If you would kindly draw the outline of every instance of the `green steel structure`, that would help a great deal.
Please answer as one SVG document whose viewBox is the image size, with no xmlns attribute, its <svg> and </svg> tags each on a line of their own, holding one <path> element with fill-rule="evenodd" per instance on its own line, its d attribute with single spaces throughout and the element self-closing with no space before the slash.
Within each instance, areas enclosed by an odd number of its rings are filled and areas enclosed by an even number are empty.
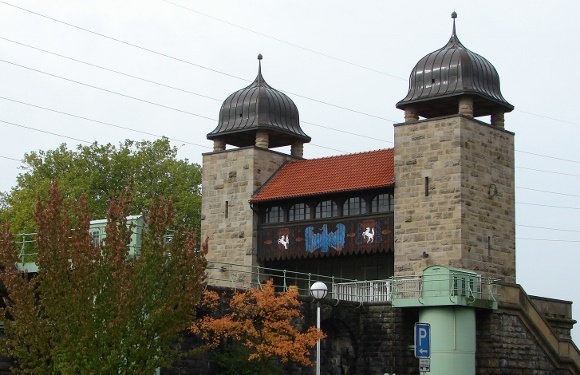
<svg viewBox="0 0 580 375">
<path fill-rule="evenodd" d="M 475 308 L 497 309 L 497 301 L 495 289 L 495 280 L 483 278 L 474 272 L 461 269 L 441 266 L 431 266 L 426 268 L 421 276 L 401 277 L 394 278 L 392 288 L 392 303 L 394 307 L 409 308 L 419 308 L 419 321 L 431 325 L 430 370 L 431 375 L 475 375 L 476 331 Z"/>
</svg>

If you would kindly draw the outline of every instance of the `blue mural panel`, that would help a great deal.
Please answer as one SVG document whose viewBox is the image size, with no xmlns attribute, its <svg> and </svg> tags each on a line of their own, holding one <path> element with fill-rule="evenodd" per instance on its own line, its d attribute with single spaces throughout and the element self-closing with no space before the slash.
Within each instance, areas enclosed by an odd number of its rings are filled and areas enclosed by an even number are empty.
<svg viewBox="0 0 580 375">
<path fill-rule="evenodd" d="M 319 232 L 315 232 L 314 226 L 310 226 L 305 229 L 305 244 L 307 252 L 313 252 L 319 249 L 322 253 L 327 253 L 330 248 L 340 252 L 344 248 L 346 233 L 346 228 L 344 224 L 336 224 L 336 231 L 332 232 L 329 232 L 325 223 Z"/>
</svg>

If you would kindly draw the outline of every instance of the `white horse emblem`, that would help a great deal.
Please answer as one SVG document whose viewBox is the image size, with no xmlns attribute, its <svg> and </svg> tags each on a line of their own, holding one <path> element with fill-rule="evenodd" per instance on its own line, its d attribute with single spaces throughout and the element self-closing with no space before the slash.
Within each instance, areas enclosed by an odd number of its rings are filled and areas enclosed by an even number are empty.
<svg viewBox="0 0 580 375">
<path fill-rule="evenodd" d="M 284 246 L 285 250 L 289 249 L 288 248 L 289 242 L 288 235 L 282 235 L 278 240 L 278 244 L 280 244 Z"/>
<path fill-rule="evenodd" d="M 369 243 L 373 243 L 374 239 L 374 228 L 366 227 L 366 229 L 362 234 L 364 240 L 367 244 Z"/>
</svg>

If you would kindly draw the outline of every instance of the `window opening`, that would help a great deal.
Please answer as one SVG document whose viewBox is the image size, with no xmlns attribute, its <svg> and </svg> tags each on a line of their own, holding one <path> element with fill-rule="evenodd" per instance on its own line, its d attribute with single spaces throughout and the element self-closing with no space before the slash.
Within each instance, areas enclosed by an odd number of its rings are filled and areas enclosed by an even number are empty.
<svg viewBox="0 0 580 375">
<path fill-rule="evenodd" d="M 284 217 L 283 216 L 284 212 L 282 208 L 278 206 L 273 206 L 268 208 L 265 217 L 265 222 L 268 223 L 276 223 L 283 222 Z"/>
<path fill-rule="evenodd" d="M 343 205 L 343 216 L 348 216 L 364 214 L 366 213 L 366 202 L 363 198 L 359 197 L 352 197 L 345 201 Z"/>
<path fill-rule="evenodd" d="M 321 202 L 316 206 L 315 214 L 316 219 L 324 218 L 328 218 L 338 216 L 338 207 L 336 203 L 332 200 L 329 200 Z"/>
<path fill-rule="evenodd" d="M 371 204 L 371 212 L 375 213 L 378 212 L 392 212 L 394 209 L 394 195 L 385 193 L 384 194 L 380 194 L 374 197 Z"/>
<path fill-rule="evenodd" d="M 306 220 L 310 218 L 310 208 L 307 204 L 303 203 L 298 203 L 293 205 L 292 205 L 290 209 L 289 210 L 289 221 L 297 221 Z"/>
</svg>

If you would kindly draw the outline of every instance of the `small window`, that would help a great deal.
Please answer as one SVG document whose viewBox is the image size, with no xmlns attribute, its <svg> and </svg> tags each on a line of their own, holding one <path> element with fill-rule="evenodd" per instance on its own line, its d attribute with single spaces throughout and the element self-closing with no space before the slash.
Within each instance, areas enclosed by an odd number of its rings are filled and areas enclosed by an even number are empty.
<svg viewBox="0 0 580 375">
<path fill-rule="evenodd" d="M 278 206 L 272 206 L 267 209 L 265 217 L 265 223 L 276 223 L 283 222 L 284 220 L 284 212 L 282 208 Z"/>
<path fill-rule="evenodd" d="M 289 221 L 297 221 L 306 220 L 310 219 L 310 208 L 307 204 L 303 203 L 299 203 L 292 205 L 289 211 Z"/>
<path fill-rule="evenodd" d="M 394 196 L 391 194 L 380 194 L 375 196 L 372 201 L 371 210 L 373 213 L 378 212 L 394 212 Z"/>
<path fill-rule="evenodd" d="M 343 216 L 350 216 L 364 214 L 366 213 L 366 202 L 363 198 L 357 197 L 352 197 L 345 201 L 343 205 Z"/>
<path fill-rule="evenodd" d="M 330 200 L 326 200 L 328 201 L 324 201 L 317 204 L 315 212 L 315 218 L 319 219 L 322 218 L 329 218 L 338 216 L 338 209 L 337 205 L 334 201 Z"/>
</svg>

